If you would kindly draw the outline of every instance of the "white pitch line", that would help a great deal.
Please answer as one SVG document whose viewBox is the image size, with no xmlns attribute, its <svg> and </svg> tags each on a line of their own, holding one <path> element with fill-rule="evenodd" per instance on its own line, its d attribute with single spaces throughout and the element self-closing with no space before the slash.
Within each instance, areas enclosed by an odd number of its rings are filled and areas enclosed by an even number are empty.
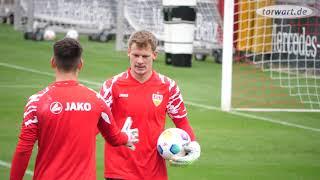
<svg viewBox="0 0 320 180">
<path fill-rule="evenodd" d="M 11 68 L 24 71 L 28 72 L 32 72 L 32 73 L 44 75 L 52 77 L 54 77 L 56 76 L 52 73 L 45 72 L 29 68 L 26 68 L 21 66 L 5 63 L 1 63 L 0 61 L 0 66 Z M 103 83 L 94 82 L 87 80 L 83 79 L 79 79 L 79 81 L 92 85 L 101 86 L 102 84 Z"/>
<path fill-rule="evenodd" d="M 4 161 L 0 160 L 0 166 L 2 166 L 10 169 L 11 168 L 11 164 Z M 32 176 L 33 176 L 33 171 L 27 170 L 26 170 L 25 174 Z"/>
<path fill-rule="evenodd" d="M 318 132 L 320 132 L 320 129 L 301 125 L 280 120 L 259 116 L 249 114 L 241 112 L 233 111 L 229 112 L 228 113 L 244 117 L 247 117 L 255 119 L 269 122 L 286 126 L 304 129 L 307 130 Z M 33 69 L 6 63 L 1 63 L 0 61 L 0 66 L 16 69 L 20 70 L 34 73 L 39 74 L 46 75 L 54 77 L 54 74 Z M 221 111 L 222 110 L 218 107 L 205 105 L 187 101 L 185 101 L 185 104 L 191 105 L 193 106 L 211 110 Z M 100 86 L 101 85 L 97 82 L 95 82 L 87 80 L 80 79 L 80 81 L 87 83 L 87 84 L 96 85 Z"/>
<path fill-rule="evenodd" d="M 273 123 L 278 124 L 285 125 L 283 126 L 288 126 L 292 127 L 299 128 L 312 131 L 319 132 L 320 132 L 320 129 L 316 128 L 314 128 L 297 124 L 293 123 L 285 122 L 287 121 L 277 120 L 265 117 L 253 115 L 241 112 L 233 111 L 229 113 L 231 113 L 232 114 L 245 117 L 256 119 Z"/>
<path fill-rule="evenodd" d="M 213 106 L 211 106 L 200 104 L 188 101 L 184 101 L 184 103 L 190 105 L 206 109 L 220 111 L 221 109 L 217 107 Z"/>
<path fill-rule="evenodd" d="M 312 131 L 319 132 L 320 132 L 320 129 L 316 128 L 314 128 L 297 124 L 293 123 L 290 123 L 285 121 L 268 118 L 266 117 L 258 116 L 246 113 L 235 111 L 231 111 L 227 113 L 233 114 L 239 116 L 256 119 L 259 120 L 265 121 L 269 122 L 286 126 L 292 127 L 299 128 Z M 209 106 L 195 103 L 186 101 L 186 104 L 212 110 L 221 111 L 223 111 L 219 108 L 214 106 Z"/>
<path fill-rule="evenodd" d="M 30 88 L 45 88 L 45 86 L 33 85 L 12 85 L 4 84 L 0 84 L 0 88 L 23 88 L 21 89 Z"/>
</svg>

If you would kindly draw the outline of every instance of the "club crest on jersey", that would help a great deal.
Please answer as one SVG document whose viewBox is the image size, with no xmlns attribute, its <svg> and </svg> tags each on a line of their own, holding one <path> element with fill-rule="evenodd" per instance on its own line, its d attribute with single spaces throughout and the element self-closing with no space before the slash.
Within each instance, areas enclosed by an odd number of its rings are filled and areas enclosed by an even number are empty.
<svg viewBox="0 0 320 180">
<path fill-rule="evenodd" d="M 62 104 L 59 102 L 52 102 L 50 106 L 50 110 L 53 114 L 57 114 L 61 113 L 61 112 L 63 108 Z"/>
<path fill-rule="evenodd" d="M 152 94 L 152 99 L 155 106 L 158 107 L 161 103 L 163 99 L 163 95 L 156 93 L 158 94 Z"/>
</svg>

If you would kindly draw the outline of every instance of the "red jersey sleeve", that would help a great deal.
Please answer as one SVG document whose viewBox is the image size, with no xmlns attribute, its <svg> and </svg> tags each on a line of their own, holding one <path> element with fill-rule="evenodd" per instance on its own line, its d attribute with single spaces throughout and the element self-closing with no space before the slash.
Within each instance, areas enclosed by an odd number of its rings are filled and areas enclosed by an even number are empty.
<svg viewBox="0 0 320 180">
<path fill-rule="evenodd" d="M 98 128 L 105 140 L 109 142 L 111 145 L 115 146 L 124 145 L 127 143 L 128 139 L 127 135 L 125 133 L 121 132 L 115 122 L 114 124 L 114 119 L 109 107 L 107 105 L 104 101 L 100 95 L 99 101 L 100 99 L 102 109 L 101 114 L 101 116 L 98 123 Z"/>
<path fill-rule="evenodd" d="M 38 135 L 38 128 L 37 109 L 39 97 L 40 96 L 34 95 L 30 97 L 28 102 L 26 106 L 25 106 L 23 122 L 21 127 L 21 131 L 19 137 L 18 143 L 13 157 L 11 170 L 10 175 L 10 179 L 13 180 L 19 180 L 23 179 L 24 174 L 28 165 L 29 160 L 31 155 L 34 144 L 36 142 Z"/>
<path fill-rule="evenodd" d="M 113 79 L 108 79 L 110 80 L 105 81 L 102 86 L 100 90 L 100 94 L 103 98 L 105 101 L 107 105 L 107 106 L 111 108 L 112 106 L 113 100 L 112 91 Z"/>
<path fill-rule="evenodd" d="M 169 93 L 170 95 L 169 100 L 167 106 L 167 111 L 169 116 L 173 121 L 176 127 L 184 130 L 188 133 L 192 141 L 196 140 L 195 139 L 195 136 L 191 126 L 190 125 L 187 117 L 187 113 L 180 90 L 175 81 L 171 80 L 169 80 L 170 84 L 169 89 Z"/>
</svg>

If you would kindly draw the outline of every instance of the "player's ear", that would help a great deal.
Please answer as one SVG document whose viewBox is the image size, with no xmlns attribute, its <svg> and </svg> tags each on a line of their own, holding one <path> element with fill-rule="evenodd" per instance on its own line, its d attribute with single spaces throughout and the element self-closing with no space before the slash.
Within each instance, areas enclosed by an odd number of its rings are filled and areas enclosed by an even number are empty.
<svg viewBox="0 0 320 180">
<path fill-rule="evenodd" d="M 50 61 L 51 65 L 52 68 L 55 69 L 57 67 L 56 62 L 53 56 Z"/>
<path fill-rule="evenodd" d="M 158 52 L 157 51 L 153 51 L 152 55 L 153 61 L 157 59 Z"/>
<path fill-rule="evenodd" d="M 131 50 L 132 49 L 128 48 L 127 54 L 128 58 L 130 55 Z"/>
<path fill-rule="evenodd" d="M 78 69 L 81 70 L 83 66 L 83 62 L 84 62 L 82 58 L 81 57 L 79 64 L 78 65 Z"/>
</svg>

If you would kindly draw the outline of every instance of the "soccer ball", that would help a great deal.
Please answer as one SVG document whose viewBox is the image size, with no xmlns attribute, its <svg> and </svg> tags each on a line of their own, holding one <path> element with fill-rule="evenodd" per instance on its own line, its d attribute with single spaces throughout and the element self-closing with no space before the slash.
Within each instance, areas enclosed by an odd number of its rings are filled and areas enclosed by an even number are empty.
<svg viewBox="0 0 320 180">
<path fill-rule="evenodd" d="M 164 159 L 169 160 L 173 158 L 171 157 L 178 156 L 185 156 L 185 152 L 183 147 L 191 141 L 189 136 L 188 133 L 181 129 L 177 128 L 169 128 L 162 132 L 159 137 L 157 143 L 157 148 L 158 152 Z"/>
<path fill-rule="evenodd" d="M 67 38 L 71 38 L 77 40 L 79 36 L 78 32 L 76 30 L 72 29 L 68 31 L 66 35 Z"/>
<path fill-rule="evenodd" d="M 54 40 L 56 37 L 56 33 L 52 30 L 48 29 L 44 31 L 44 35 L 43 36 L 44 40 L 49 40 L 47 41 Z"/>
</svg>

